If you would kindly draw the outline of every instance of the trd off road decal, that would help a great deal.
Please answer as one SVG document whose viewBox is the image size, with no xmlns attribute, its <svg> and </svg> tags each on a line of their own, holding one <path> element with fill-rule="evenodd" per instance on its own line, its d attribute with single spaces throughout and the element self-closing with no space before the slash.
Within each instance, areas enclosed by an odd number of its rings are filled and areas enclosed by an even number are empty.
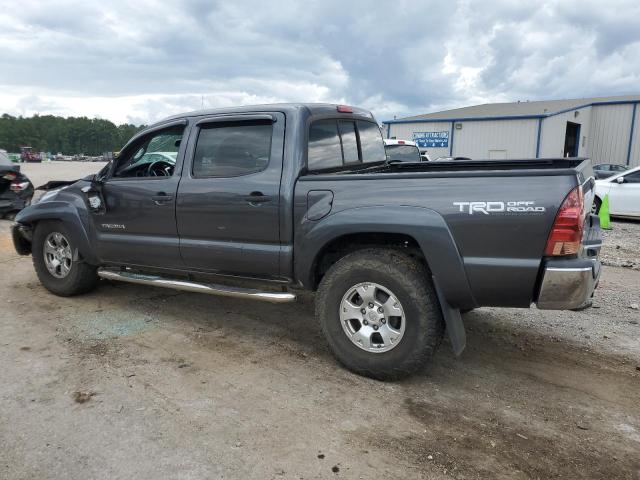
<svg viewBox="0 0 640 480">
<path fill-rule="evenodd" d="M 538 213 L 545 212 L 547 208 L 540 206 L 536 206 L 535 201 L 509 201 L 505 202 L 499 201 L 471 201 L 469 202 L 453 202 L 453 205 L 459 207 L 459 212 L 471 215 L 476 214 L 483 214 L 487 215 L 495 213 Z"/>
</svg>

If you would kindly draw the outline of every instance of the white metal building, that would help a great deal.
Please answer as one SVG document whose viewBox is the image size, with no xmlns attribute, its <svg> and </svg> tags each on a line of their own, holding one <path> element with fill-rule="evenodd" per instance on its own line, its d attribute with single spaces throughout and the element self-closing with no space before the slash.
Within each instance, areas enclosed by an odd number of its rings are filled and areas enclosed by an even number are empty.
<svg viewBox="0 0 640 480">
<path fill-rule="evenodd" d="M 428 153 L 432 159 L 441 156 L 463 156 L 478 159 L 546 158 L 553 157 L 579 156 L 590 157 L 594 163 L 613 163 L 634 166 L 640 165 L 640 109 L 636 108 L 640 100 L 640 95 L 632 96 L 489 104 L 473 106 L 383 122 L 386 138 L 415 140 L 422 151 Z"/>
</svg>

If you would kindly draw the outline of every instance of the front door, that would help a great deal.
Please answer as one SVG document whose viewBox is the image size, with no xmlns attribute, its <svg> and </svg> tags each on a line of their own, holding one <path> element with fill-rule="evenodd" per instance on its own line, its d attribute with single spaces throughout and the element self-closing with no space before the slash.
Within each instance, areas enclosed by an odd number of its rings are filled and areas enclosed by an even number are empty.
<svg viewBox="0 0 640 480">
<path fill-rule="evenodd" d="M 175 202 L 184 148 L 185 125 L 181 123 L 156 130 L 141 137 L 126 147 L 118 158 L 112 174 L 102 187 L 105 209 L 102 214 L 93 214 L 92 219 L 96 233 L 100 259 L 106 263 L 173 268 L 182 267 L 175 217 Z"/>
<path fill-rule="evenodd" d="M 209 117 L 199 122 L 190 140 L 181 182 L 179 187 L 176 213 L 181 253 L 185 265 L 190 269 L 225 274 L 266 278 L 279 277 L 280 233 L 279 227 L 280 211 L 280 184 L 283 154 L 285 119 L 282 113 Z"/>
</svg>

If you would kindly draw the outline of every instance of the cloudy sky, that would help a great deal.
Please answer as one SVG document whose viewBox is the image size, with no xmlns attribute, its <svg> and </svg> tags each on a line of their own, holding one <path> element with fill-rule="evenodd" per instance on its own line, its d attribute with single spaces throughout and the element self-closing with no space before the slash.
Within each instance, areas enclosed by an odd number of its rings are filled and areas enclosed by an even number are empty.
<svg viewBox="0 0 640 480">
<path fill-rule="evenodd" d="M 632 1 L 422 1 L 241 1 L 187 0 L 183 1 L 109 0 L 58 1 L 0 0 L 0 113 L 78 115 L 107 118 L 115 122 L 148 123 L 174 113 L 206 107 L 288 101 L 353 103 L 373 110 L 379 120 L 487 102 L 599 96 L 640 93 L 640 2 Z"/>
</svg>

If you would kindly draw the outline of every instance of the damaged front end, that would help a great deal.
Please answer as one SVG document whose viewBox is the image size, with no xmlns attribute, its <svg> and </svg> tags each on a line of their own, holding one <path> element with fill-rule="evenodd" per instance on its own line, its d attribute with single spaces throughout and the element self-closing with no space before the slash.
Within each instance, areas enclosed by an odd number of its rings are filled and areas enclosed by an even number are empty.
<svg viewBox="0 0 640 480">
<path fill-rule="evenodd" d="M 20 255 L 30 255 L 32 252 L 31 243 L 32 245 L 33 228 L 32 224 L 19 222 L 21 215 L 19 214 L 17 218 L 18 221 L 11 226 L 11 234 L 15 250 Z M 51 181 L 34 189 L 45 193 L 34 200 L 30 205 L 33 205 L 53 199 L 59 192 L 63 188 L 78 182 L 78 180 L 73 180 L 69 181 Z M 27 207 L 30 209 L 34 207 Z"/>
</svg>

